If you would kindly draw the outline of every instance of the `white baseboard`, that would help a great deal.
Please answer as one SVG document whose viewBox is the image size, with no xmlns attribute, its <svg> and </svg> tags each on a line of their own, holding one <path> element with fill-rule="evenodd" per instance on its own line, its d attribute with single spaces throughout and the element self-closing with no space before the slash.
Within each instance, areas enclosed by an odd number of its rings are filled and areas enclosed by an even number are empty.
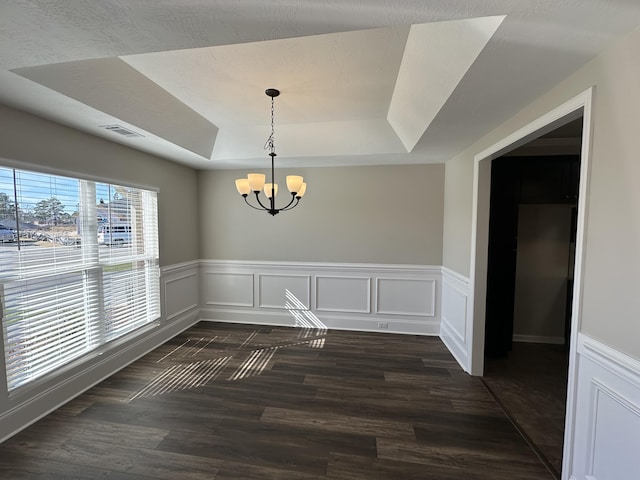
<svg viewBox="0 0 640 480">
<path fill-rule="evenodd" d="M 513 342 L 524 343 L 554 344 L 558 345 L 562 345 L 565 343 L 565 339 L 562 337 L 544 336 L 532 335 L 528 335 L 514 334 L 512 338 Z"/>
<path fill-rule="evenodd" d="M 468 367 L 469 361 L 466 345 L 459 341 L 458 337 L 451 330 L 451 328 L 447 322 L 446 323 L 443 318 L 440 328 L 440 338 L 461 367 L 468 373 L 469 373 Z"/>
<path fill-rule="evenodd" d="M 614 479 L 629 479 L 636 478 L 640 469 L 640 457 L 637 452 L 640 441 L 640 361 L 626 355 L 584 334 L 579 334 L 577 353 L 577 384 L 574 409 L 575 427 L 573 432 L 568 431 L 565 435 L 565 443 L 572 446 L 572 458 L 565 459 L 564 470 L 568 471 L 575 480 Z"/>
<path fill-rule="evenodd" d="M 439 322 L 435 321 L 420 322 L 416 321 L 404 321 L 379 317 L 375 319 L 344 316 L 333 316 L 329 317 L 320 315 L 310 320 L 307 316 L 308 325 L 314 328 L 384 333 L 406 334 L 438 336 L 440 328 Z M 232 310 L 212 310 L 202 309 L 200 315 L 201 320 L 228 323 L 239 323 L 274 326 L 299 327 L 303 325 L 290 314 L 282 312 L 275 312 Z"/>
</svg>

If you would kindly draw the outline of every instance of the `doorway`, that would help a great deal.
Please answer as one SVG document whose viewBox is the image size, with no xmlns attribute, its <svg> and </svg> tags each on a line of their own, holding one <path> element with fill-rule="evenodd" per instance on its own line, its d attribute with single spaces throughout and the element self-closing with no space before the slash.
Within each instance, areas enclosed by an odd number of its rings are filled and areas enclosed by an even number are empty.
<svg viewBox="0 0 640 480">
<path fill-rule="evenodd" d="M 485 366 L 485 325 L 489 231 L 489 212 L 491 188 L 491 167 L 492 161 L 562 126 L 582 117 L 581 160 L 579 179 L 579 195 L 576 223 L 574 282 L 571 303 L 571 317 L 569 333 L 569 362 L 566 393 L 567 394 L 562 462 L 562 479 L 567 480 L 573 463 L 574 445 L 576 384 L 577 334 L 580 329 L 582 284 L 583 280 L 584 238 L 588 188 L 592 104 L 594 89 L 590 88 L 580 94 L 491 146 L 475 156 L 473 187 L 470 289 L 469 303 L 470 307 L 468 329 L 470 342 L 467 344 L 468 370 L 472 375 L 483 375 Z"/>
<path fill-rule="evenodd" d="M 560 479 L 565 420 L 574 260 L 582 130 L 582 118 L 578 118 L 526 145 L 492 161 L 486 303 L 484 383 L 501 407 L 555 477 Z"/>
</svg>

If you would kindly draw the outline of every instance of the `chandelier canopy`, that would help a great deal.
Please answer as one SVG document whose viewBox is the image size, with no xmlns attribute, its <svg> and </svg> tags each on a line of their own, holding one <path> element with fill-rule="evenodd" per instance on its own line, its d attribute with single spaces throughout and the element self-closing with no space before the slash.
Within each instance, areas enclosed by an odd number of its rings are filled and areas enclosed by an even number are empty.
<svg viewBox="0 0 640 480">
<path fill-rule="evenodd" d="M 237 179 L 235 182 L 237 190 L 251 208 L 267 211 L 270 215 L 274 216 L 280 212 L 293 209 L 304 195 L 306 191 L 306 183 L 304 183 L 302 176 L 290 175 L 286 177 L 286 183 L 291 196 L 289 203 L 280 208 L 275 208 L 275 200 L 278 190 L 278 184 L 274 183 L 274 159 L 277 155 L 275 151 L 274 118 L 274 98 L 280 95 L 280 91 L 276 89 L 267 89 L 265 92 L 267 96 L 271 97 L 271 133 L 267 140 L 264 148 L 269 151 L 269 155 L 271 158 L 271 183 L 265 183 L 267 177 L 263 174 L 250 173 L 247 178 Z M 255 195 L 256 201 L 259 206 L 257 206 L 248 201 L 248 196 L 252 191 Z M 268 207 L 261 201 L 260 194 L 263 190 L 268 202 Z"/>
</svg>

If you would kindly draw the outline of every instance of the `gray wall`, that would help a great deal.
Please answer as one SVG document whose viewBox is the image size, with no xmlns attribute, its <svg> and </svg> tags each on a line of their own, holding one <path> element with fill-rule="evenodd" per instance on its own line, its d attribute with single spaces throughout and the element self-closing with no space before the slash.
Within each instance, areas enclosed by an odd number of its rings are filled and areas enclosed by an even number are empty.
<svg viewBox="0 0 640 480">
<path fill-rule="evenodd" d="M 596 89 L 593 111 L 593 132 L 590 186 L 590 195 L 588 199 L 582 321 L 582 331 L 600 341 L 640 360 L 640 323 L 638 319 L 640 304 L 638 274 L 640 267 L 640 164 L 638 158 L 638 111 L 640 107 L 640 64 L 637 53 L 640 49 L 640 30 L 636 30 L 614 45 L 522 111 L 446 164 L 445 212 L 443 264 L 467 277 L 470 271 L 471 225 L 472 202 L 469 190 L 472 183 L 474 156 L 503 138 L 593 85 Z"/>
<path fill-rule="evenodd" d="M 444 165 L 412 165 L 406 166 L 344 167 L 338 168 L 276 169 L 276 182 L 283 188 L 285 175 L 296 173 L 304 176 L 309 188 L 298 208 L 272 217 L 266 213 L 250 209 L 236 191 L 234 179 L 247 176 L 248 170 L 199 172 L 200 212 L 200 256 L 204 259 L 216 259 L 364 263 L 440 265 L 442 261 L 442 242 L 444 175 Z M 285 195 L 278 193 L 282 203 L 287 195 L 285 187 Z"/>
<path fill-rule="evenodd" d="M 125 184 L 135 184 L 159 189 L 158 203 L 159 217 L 160 265 L 168 265 L 198 259 L 197 214 L 197 172 L 192 169 L 86 134 L 5 106 L 0 106 L 0 163 L 5 159 L 29 163 L 33 165 L 63 170 L 68 173 L 102 178 Z"/>
<path fill-rule="evenodd" d="M 446 163 L 445 178 L 445 191 L 443 233 L 443 265 L 465 276 L 469 276 L 470 266 L 472 219 L 473 171 L 472 158 L 470 163 L 467 155 L 451 159 Z"/>
</svg>

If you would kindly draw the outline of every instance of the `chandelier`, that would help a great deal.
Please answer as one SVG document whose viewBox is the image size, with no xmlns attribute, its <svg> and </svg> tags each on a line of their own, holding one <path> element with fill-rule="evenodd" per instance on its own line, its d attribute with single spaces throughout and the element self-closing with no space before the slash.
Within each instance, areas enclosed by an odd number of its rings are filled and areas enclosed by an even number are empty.
<svg viewBox="0 0 640 480">
<path fill-rule="evenodd" d="M 272 217 L 282 211 L 290 210 L 297 206 L 300 200 L 304 195 L 306 191 L 306 183 L 303 182 L 303 176 L 292 175 L 286 176 L 286 183 L 291 196 L 289 203 L 280 208 L 276 208 L 275 204 L 275 200 L 278 190 L 278 184 L 274 183 L 274 159 L 277 155 L 275 151 L 274 120 L 274 98 L 280 95 L 280 91 L 276 89 L 267 89 L 265 92 L 267 96 L 271 97 L 271 133 L 267 140 L 264 148 L 269 151 L 269 155 L 271 158 L 271 183 L 265 183 L 267 177 L 263 174 L 250 173 L 247 178 L 237 179 L 235 182 L 237 190 L 251 208 L 267 211 Z M 258 206 L 249 202 L 248 197 L 251 192 L 255 193 L 255 198 Z M 266 205 L 261 201 L 260 194 L 263 190 L 268 201 Z"/>
</svg>

